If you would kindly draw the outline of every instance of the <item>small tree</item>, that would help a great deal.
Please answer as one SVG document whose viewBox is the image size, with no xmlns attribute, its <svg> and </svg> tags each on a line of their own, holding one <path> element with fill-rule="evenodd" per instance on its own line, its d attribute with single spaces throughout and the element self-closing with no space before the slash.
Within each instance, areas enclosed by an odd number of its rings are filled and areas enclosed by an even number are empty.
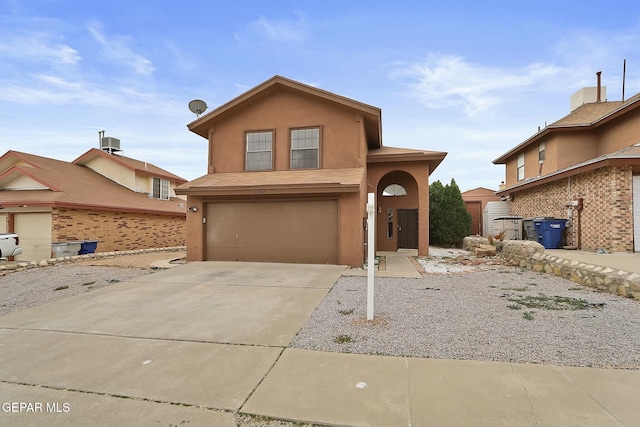
<svg viewBox="0 0 640 427">
<path fill-rule="evenodd" d="M 463 238 L 471 233 L 471 216 L 466 209 L 459 188 L 453 178 L 450 184 L 443 186 L 438 180 L 430 185 L 430 205 L 429 209 L 430 215 L 430 244 L 439 246 L 450 247 L 461 247 Z"/>
</svg>

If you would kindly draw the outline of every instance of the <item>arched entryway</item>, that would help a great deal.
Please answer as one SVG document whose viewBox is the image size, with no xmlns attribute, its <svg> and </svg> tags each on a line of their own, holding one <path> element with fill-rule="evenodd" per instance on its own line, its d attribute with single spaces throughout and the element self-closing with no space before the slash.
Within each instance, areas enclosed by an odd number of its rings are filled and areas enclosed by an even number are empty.
<svg viewBox="0 0 640 427">
<path fill-rule="evenodd" d="M 411 174 L 403 171 L 393 171 L 384 175 L 380 180 L 377 187 L 378 222 L 377 227 L 377 250 L 384 251 L 395 251 L 399 249 L 418 249 L 419 242 L 418 237 L 418 217 L 419 195 L 417 182 Z"/>
</svg>

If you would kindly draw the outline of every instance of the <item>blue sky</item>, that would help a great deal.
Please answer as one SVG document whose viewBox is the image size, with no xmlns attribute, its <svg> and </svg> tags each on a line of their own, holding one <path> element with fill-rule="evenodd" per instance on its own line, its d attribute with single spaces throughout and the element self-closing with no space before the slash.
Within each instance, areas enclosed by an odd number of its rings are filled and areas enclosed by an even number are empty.
<svg viewBox="0 0 640 427">
<path fill-rule="evenodd" d="M 210 110 L 277 74 L 382 108 L 383 145 L 449 152 L 448 156 L 430 178 L 447 184 L 453 177 L 463 191 L 479 187 L 495 189 L 504 178 L 504 168 L 490 162 L 536 132 L 537 128 L 569 114 L 569 96 L 584 86 L 596 86 L 595 72 L 601 71 L 609 100 L 621 100 L 623 59 L 627 60 L 625 98 L 640 92 L 640 8 L 638 1 L 439 1 L 206 1 L 130 0 L 126 1 L 0 0 L 0 152 L 11 149 L 70 161 L 98 144 L 98 130 L 121 140 L 125 155 L 153 163 L 190 180 L 206 173 L 206 140 L 189 132 L 185 125 L 196 118 L 186 107 L 191 99 L 205 99 Z"/>
</svg>

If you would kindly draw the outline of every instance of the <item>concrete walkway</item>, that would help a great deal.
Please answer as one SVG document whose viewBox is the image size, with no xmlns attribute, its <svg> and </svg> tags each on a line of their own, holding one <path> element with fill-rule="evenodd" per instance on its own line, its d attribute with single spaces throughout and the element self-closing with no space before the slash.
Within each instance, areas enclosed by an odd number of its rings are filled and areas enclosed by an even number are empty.
<svg viewBox="0 0 640 427">
<path fill-rule="evenodd" d="M 640 370 L 598 369 L 472 361 L 426 359 L 319 352 L 287 348 L 288 344 L 345 269 L 337 266 L 248 263 L 201 262 L 191 263 L 0 318 L 0 426 L 173 425 L 206 426 L 234 426 L 236 412 L 325 425 L 369 426 L 640 426 Z M 385 255 L 394 274 L 409 274 L 406 253 Z"/>
<path fill-rule="evenodd" d="M 385 257 L 385 268 L 380 270 L 375 271 L 375 277 L 415 278 L 419 278 L 422 276 L 411 261 L 410 257 L 418 256 L 417 250 L 400 250 L 396 252 L 388 251 L 380 251 L 375 254 L 378 256 Z M 367 269 L 350 269 L 344 271 L 343 275 L 348 276 L 354 276 L 367 277 Z"/>
<path fill-rule="evenodd" d="M 545 253 L 565 259 L 570 260 L 574 260 L 583 263 L 612 268 L 616 270 L 620 270 L 632 273 L 636 273 L 640 274 L 640 253 L 613 253 L 599 254 L 589 251 L 566 250 L 560 249 L 546 249 Z"/>
</svg>

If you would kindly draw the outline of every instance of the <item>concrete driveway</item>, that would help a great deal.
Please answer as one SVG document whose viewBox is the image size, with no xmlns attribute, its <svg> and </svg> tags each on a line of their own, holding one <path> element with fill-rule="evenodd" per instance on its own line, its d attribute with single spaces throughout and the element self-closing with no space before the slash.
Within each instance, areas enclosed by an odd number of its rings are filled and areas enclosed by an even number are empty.
<svg viewBox="0 0 640 427">
<path fill-rule="evenodd" d="M 240 408 L 274 365 L 287 345 L 345 269 L 340 266 L 222 262 L 203 262 L 188 264 L 31 309 L 0 317 L 0 421 L 0 425 L 142 425 L 236 425 L 232 412 Z"/>
</svg>

